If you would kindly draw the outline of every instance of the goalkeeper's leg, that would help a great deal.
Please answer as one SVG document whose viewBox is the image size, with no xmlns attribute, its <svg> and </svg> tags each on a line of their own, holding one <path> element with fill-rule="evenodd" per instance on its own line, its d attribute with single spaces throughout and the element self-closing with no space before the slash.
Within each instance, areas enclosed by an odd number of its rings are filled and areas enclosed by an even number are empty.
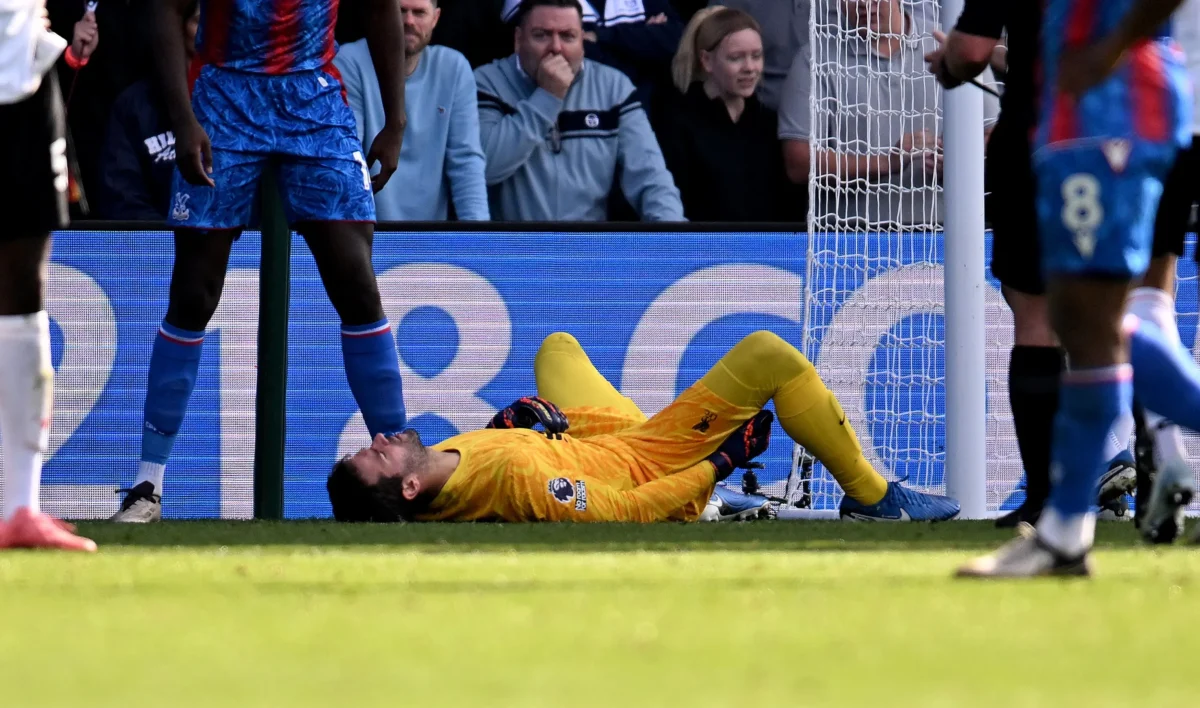
<svg viewBox="0 0 1200 708">
<path fill-rule="evenodd" d="M 842 515 L 858 518 L 885 519 L 948 519 L 958 512 L 957 504 L 939 497 L 919 494 L 883 479 L 866 460 L 853 429 L 835 396 L 823 383 L 813 366 L 802 353 L 773 333 L 762 331 L 751 334 L 736 345 L 698 382 L 646 423 L 617 435 L 635 445 L 648 464 L 678 470 L 692 458 L 700 459 L 712 453 L 721 442 L 772 399 L 784 432 L 818 458 L 844 490 L 849 500 L 843 504 Z"/>
<path fill-rule="evenodd" d="M 538 395 L 556 404 L 566 415 L 570 424 L 569 432 L 574 437 L 581 438 L 613 433 L 640 424 L 647 419 L 632 400 L 622 395 L 595 367 L 577 340 L 570 334 L 558 332 L 550 335 L 544 340 L 535 358 L 534 371 Z"/>
<path fill-rule="evenodd" d="M 848 496 L 864 504 L 874 505 L 884 498 L 888 484 L 866 461 L 854 430 L 833 393 L 825 386 L 811 362 L 797 349 L 771 332 L 760 331 L 749 335 L 731 349 L 698 383 L 736 405 L 761 407 L 773 398 L 779 422 L 787 434 L 824 464 Z"/>
</svg>

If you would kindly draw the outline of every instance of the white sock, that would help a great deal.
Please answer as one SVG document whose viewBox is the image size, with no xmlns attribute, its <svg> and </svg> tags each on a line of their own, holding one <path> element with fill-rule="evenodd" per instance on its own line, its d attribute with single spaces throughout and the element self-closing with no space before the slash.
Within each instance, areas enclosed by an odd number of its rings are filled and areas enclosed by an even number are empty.
<svg viewBox="0 0 1200 708">
<path fill-rule="evenodd" d="M 1063 518 L 1052 507 L 1047 507 L 1043 512 L 1037 524 L 1037 530 L 1040 538 L 1065 556 L 1074 557 L 1089 551 L 1094 543 L 1096 516 L 1090 512 Z"/>
<path fill-rule="evenodd" d="M 1162 331 L 1168 340 L 1179 346 L 1182 346 L 1176 321 L 1175 304 L 1171 295 L 1157 288 L 1149 287 L 1140 287 L 1133 290 L 1128 297 L 1126 311 L 1152 323 Z"/>
<path fill-rule="evenodd" d="M 1135 426 L 1135 422 L 1131 411 L 1126 410 L 1115 422 L 1108 435 L 1105 442 L 1103 459 L 1106 463 L 1120 453 L 1129 449 L 1131 437 Z"/>
<path fill-rule="evenodd" d="M 165 470 L 165 465 L 150 462 L 142 460 L 140 463 L 138 474 L 133 486 L 148 481 L 154 485 L 153 493 L 161 495 Z"/>
<path fill-rule="evenodd" d="M 1144 320 L 1152 323 L 1161 330 L 1166 338 L 1176 346 L 1183 347 L 1178 331 L 1174 299 L 1167 293 L 1154 287 L 1141 287 L 1132 291 L 1127 302 L 1127 311 Z M 1153 434 L 1155 443 L 1155 464 L 1160 468 L 1168 461 L 1185 458 L 1185 454 L 1181 432 L 1178 426 L 1172 424 L 1162 425 L 1164 418 L 1150 411 L 1146 411 L 1145 420 L 1146 429 Z"/>
<path fill-rule="evenodd" d="M 0 316 L 0 440 L 4 454 L 3 519 L 9 519 L 21 506 L 39 512 L 40 481 L 43 456 L 48 446 L 50 417 L 53 398 L 53 370 L 51 360 L 48 315 L 43 311 L 30 315 Z"/>
</svg>

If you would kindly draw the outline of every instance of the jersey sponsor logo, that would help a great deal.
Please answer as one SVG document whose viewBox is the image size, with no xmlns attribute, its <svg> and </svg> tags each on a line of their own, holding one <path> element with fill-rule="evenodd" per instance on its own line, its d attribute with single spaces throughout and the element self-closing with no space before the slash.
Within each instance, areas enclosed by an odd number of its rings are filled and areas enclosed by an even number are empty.
<svg viewBox="0 0 1200 708">
<path fill-rule="evenodd" d="M 583 480 L 577 480 L 575 483 L 575 510 L 579 512 L 586 511 L 587 507 L 588 499 L 586 484 Z"/>
<path fill-rule="evenodd" d="M 1101 146 L 1102 151 L 1111 168 L 1117 173 L 1122 173 L 1128 163 L 1132 148 L 1131 142 L 1127 139 L 1120 138 L 1107 140 Z"/>
<path fill-rule="evenodd" d="M 717 414 L 706 410 L 700 421 L 696 425 L 692 426 L 692 429 L 699 432 L 704 433 L 708 431 L 712 422 L 716 420 Z"/>
<path fill-rule="evenodd" d="M 550 480 L 548 484 L 548 491 L 560 503 L 567 504 L 574 500 L 576 495 L 576 492 L 571 480 L 561 477 Z M 584 503 L 586 507 L 586 499 Z"/>
<path fill-rule="evenodd" d="M 190 217 L 190 211 L 187 205 L 191 195 L 184 193 L 177 193 L 174 197 L 173 206 L 171 212 L 171 218 L 176 221 L 187 221 Z"/>
<path fill-rule="evenodd" d="M 176 158 L 175 142 L 175 137 L 172 131 L 167 132 L 147 138 L 143 141 L 147 149 L 149 155 L 152 159 L 154 163 L 174 162 Z"/>
</svg>

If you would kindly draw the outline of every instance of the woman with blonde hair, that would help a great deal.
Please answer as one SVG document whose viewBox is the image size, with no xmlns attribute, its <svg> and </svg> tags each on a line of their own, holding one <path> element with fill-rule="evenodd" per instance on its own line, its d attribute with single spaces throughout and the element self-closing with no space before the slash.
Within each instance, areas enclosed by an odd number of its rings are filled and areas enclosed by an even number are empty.
<svg viewBox="0 0 1200 708">
<path fill-rule="evenodd" d="M 786 175 L 777 133 L 777 114 L 761 104 L 755 94 L 763 73 L 763 47 L 760 26 L 748 13 L 715 5 L 697 13 L 688 24 L 672 65 L 672 79 L 677 92 L 663 103 L 657 129 L 664 156 L 680 190 L 686 217 L 692 221 L 765 222 L 788 219 Z"/>
</svg>

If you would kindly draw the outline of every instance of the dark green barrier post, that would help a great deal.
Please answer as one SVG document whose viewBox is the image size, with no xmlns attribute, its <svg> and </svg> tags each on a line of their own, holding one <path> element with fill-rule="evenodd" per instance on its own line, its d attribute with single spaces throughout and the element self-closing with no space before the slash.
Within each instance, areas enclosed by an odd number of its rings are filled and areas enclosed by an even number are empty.
<svg viewBox="0 0 1200 708">
<path fill-rule="evenodd" d="M 259 519 L 278 520 L 283 518 L 284 498 L 284 454 L 286 434 L 287 344 L 290 289 L 290 257 L 291 233 L 285 217 L 272 170 L 267 169 L 262 185 L 262 207 L 261 211 L 262 241 L 257 366 L 254 478 L 254 518 Z"/>
</svg>

